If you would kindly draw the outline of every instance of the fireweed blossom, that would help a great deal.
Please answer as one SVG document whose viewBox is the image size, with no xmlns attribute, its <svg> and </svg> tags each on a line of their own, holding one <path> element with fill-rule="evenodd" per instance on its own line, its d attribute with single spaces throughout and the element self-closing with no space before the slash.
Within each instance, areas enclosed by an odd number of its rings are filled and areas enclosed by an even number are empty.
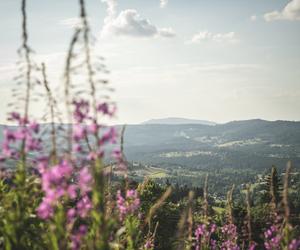
<svg viewBox="0 0 300 250">
<path fill-rule="evenodd" d="M 264 244 L 266 250 L 277 250 L 281 249 L 280 245 L 282 237 L 281 236 L 277 227 L 273 225 L 271 227 L 264 232 L 265 241 Z"/>
<path fill-rule="evenodd" d="M 91 184 L 93 180 L 92 176 L 88 167 L 84 167 L 79 171 L 78 180 L 78 185 L 82 195 L 86 195 L 87 193 L 91 191 Z"/>
<path fill-rule="evenodd" d="M 103 146 L 108 143 L 113 144 L 117 142 L 118 133 L 114 127 L 107 127 L 103 125 L 98 124 L 96 120 L 90 115 L 90 111 L 91 111 L 89 102 L 84 100 L 77 100 L 73 101 L 74 111 L 73 116 L 75 121 L 75 125 L 73 127 L 73 140 L 75 143 L 73 149 L 75 153 L 85 153 L 83 145 L 92 137 L 96 138 L 96 144 L 94 148 L 89 145 L 89 151 L 86 155 L 85 160 L 92 161 L 98 158 L 104 158 L 104 153 Z M 115 105 L 113 105 L 106 103 L 102 103 L 97 106 L 96 111 L 99 116 L 103 117 L 107 116 L 110 118 L 114 116 L 116 109 Z M 101 135 L 99 132 L 101 129 Z"/>
<path fill-rule="evenodd" d="M 88 230 L 87 226 L 85 225 L 80 225 L 78 229 L 79 230 L 77 230 L 72 234 L 70 238 L 71 238 L 71 249 L 74 250 L 79 250 L 80 248 L 82 239 L 86 234 Z"/>
<path fill-rule="evenodd" d="M 87 167 L 82 168 L 79 172 L 74 182 L 74 167 L 68 161 L 64 160 L 62 162 L 55 166 L 45 168 L 45 163 L 40 163 L 40 171 L 42 183 L 42 189 L 45 194 L 42 202 L 37 210 L 39 216 L 44 219 L 50 218 L 53 214 L 53 209 L 55 206 L 56 202 L 60 201 L 60 199 L 64 197 L 68 198 L 72 200 L 78 199 L 76 206 L 76 210 L 69 210 L 68 217 L 72 217 L 71 214 L 75 215 L 76 214 L 82 217 L 86 217 L 92 206 L 91 202 L 87 194 L 91 191 L 92 179 L 92 175 Z"/>
<path fill-rule="evenodd" d="M 40 170 L 42 182 L 42 188 L 45 194 L 43 199 L 37 210 L 37 215 L 42 219 L 50 219 L 54 216 L 56 205 L 64 199 L 68 200 L 77 201 L 74 206 L 66 211 L 67 225 L 74 225 L 76 218 L 86 218 L 93 207 L 92 203 L 88 195 L 91 190 L 92 180 L 92 175 L 87 167 L 83 167 L 78 173 L 77 177 L 74 182 L 74 166 L 65 160 L 64 160 L 56 166 L 48 167 L 44 162 L 40 163 Z M 75 250 L 80 249 L 82 239 L 86 234 L 88 230 L 87 226 L 82 224 L 77 228 L 73 229 L 70 237 L 71 249 Z"/>
<path fill-rule="evenodd" d="M 51 167 L 46 167 L 46 164 L 44 163 L 40 166 L 40 170 L 42 185 L 42 189 L 45 195 L 44 196 L 41 204 L 37 209 L 38 216 L 43 219 L 47 219 L 52 217 L 54 207 L 56 203 L 61 197 L 67 196 L 72 199 L 76 199 L 76 189 L 77 189 L 75 185 L 70 184 L 70 180 L 73 172 L 73 166 L 65 160 L 55 166 Z"/>
<path fill-rule="evenodd" d="M 76 206 L 78 215 L 82 218 L 86 218 L 87 217 L 89 213 L 92 208 L 92 203 L 90 199 L 87 195 L 86 195 L 82 197 L 78 202 Z"/>
<path fill-rule="evenodd" d="M 72 127 L 72 131 L 73 149 L 74 153 L 73 157 L 77 164 L 76 168 L 70 161 L 63 160 L 58 164 L 54 166 L 49 166 L 49 159 L 43 159 L 38 162 L 39 171 L 41 175 L 42 189 L 44 192 L 44 197 L 37 210 L 38 216 L 43 219 L 51 219 L 55 212 L 56 206 L 64 200 L 71 200 L 75 206 L 66 209 L 67 225 L 74 225 L 75 221 L 85 219 L 89 216 L 93 206 L 90 196 L 92 189 L 93 181 L 93 177 L 90 171 L 89 162 L 104 156 L 104 151 L 103 146 L 108 143 L 117 143 L 117 131 L 112 127 L 106 127 L 97 123 L 90 114 L 91 111 L 89 102 L 84 100 L 73 101 L 74 109 L 73 115 L 75 123 Z M 124 210 L 122 214 L 133 213 L 139 206 L 139 200 L 137 196 L 137 192 L 129 190 L 126 194 L 126 200 L 124 200 Z M 80 249 L 81 242 L 88 229 L 85 225 L 80 225 L 79 229 L 73 228 L 70 238 L 72 249 Z M 102 103 L 97 108 L 98 115 L 113 117 L 115 111 L 115 107 L 108 104 Z M 84 146 L 87 142 L 90 150 L 87 152 Z M 98 138 L 92 141 L 96 144 L 89 143 L 89 138 Z M 120 158 L 115 155 L 115 159 L 119 162 Z M 101 135 L 99 132 L 101 128 Z"/>
<path fill-rule="evenodd" d="M 266 250 L 277 250 L 281 249 L 281 243 L 284 237 L 281 234 L 279 228 L 274 225 L 271 226 L 271 227 L 264 232 L 265 241 L 264 244 Z M 296 250 L 300 249 L 300 239 L 294 239 L 289 242 L 287 250 Z"/>
<path fill-rule="evenodd" d="M 127 165 L 123 156 L 123 154 L 119 148 L 115 148 L 117 149 L 114 149 L 112 153 L 112 157 L 116 160 L 117 164 L 117 169 L 123 171 L 127 171 Z"/>
<path fill-rule="evenodd" d="M 89 114 L 90 109 L 89 104 L 89 102 L 85 100 L 81 99 L 82 100 L 74 100 L 73 103 L 75 109 L 73 115 L 76 122 L 77 123 L 79 124 L 84 122 L 86 119 L 90 119 Z"/>
<path fill-rule="evenodd" d="M 221 230 L 223 237 L 224 240 L 221 245 L 221 250 L 238 250 L 240 249 L 238 245 L 237 244 L 237 229 L 235 225 L 233 224 L 227 224 L 222 227 Z"/>
<path fill-rule="evenodd" d="M 249 250 L 255 250 L 255 249 L 257 245 L 255 242 L 251 242 L 249 246 Z"/>
<path fill-rule="evenodd" d="M 147 240 L 145 244 L 144 245 L 144 249 L 153 249 L 154 247 L 153 240 Z"/>
<path fill-rule="evenodd" d="M 104 115 L 106 115 L 110 117 L 113 117 L 116 111 L 116 105 L 112 104 L 104 103 L 100 103 L 97 107 L 97 111 L 103 114 Z"/>
<path fill-rule="evenodd" d="M 4 131 L 4 139 L 2 145 L 2 154 L 0 157 L 1 160 L 10 159 L 14 159 L 16 160 L 20 158 L 20 153 L 25 153 L 34 152 L 40 151 L 42 149 L 41 144 L 41 139 L 37 135 L 39 132 L 39 124 L 33 121 L 29 121 L 27 118 L 23 118 L 19 113 L 11 112 L 9 116 L 8 120 L 17 123 L 18 126 L 14 129 L 10 129 L 6 128 Z M 24 142 L 23 152 L 20 151 L 20 147 Z"/>
<path fill-rule="evenodd" d="M 288 248 L 288 250 L 296 250 L 300 249 L 300 238 L 299 240 L 293 239 L 289 245 Z"/>
<path fill-rule="evenodd" d="M 211 240 L 211 235 L 216 232 L 217 228 L 218 227 L 214 224 L 209 225 L 203 224 L 199 224 L 201 225 L 198 225 L 194 233 L 196 240 L 195 249 L 198 250 L 202 249 L 204 247 L 211 249 L 216 249 L 216 241 L 212 239 Z"/>
<path fill-rule="evenodd" d="M 117 193 L 117 206 L 118 208 L 120 221 L 122 221 L 124 220 L 126 216 L 134 214 L 138 209 L 140 205 L 140 200 L 138 196 L 138 192 L 135 190 L 128 190 L 126 191 L 126 195 L 125 199 L 122 195 L 120 189 Z"/>
</svg>

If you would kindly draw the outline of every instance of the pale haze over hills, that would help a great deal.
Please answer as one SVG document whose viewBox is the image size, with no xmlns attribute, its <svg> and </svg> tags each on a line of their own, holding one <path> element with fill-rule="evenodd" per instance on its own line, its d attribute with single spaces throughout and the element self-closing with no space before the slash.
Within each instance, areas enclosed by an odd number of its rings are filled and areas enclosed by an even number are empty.
<svg viewBox="0 0 300 250">
<path fill-rule="evenodd" d="M 144 122 L 141 124 L 160 124 L 171 125 L 188 124 L 194 124 L 211 125 L 216 125 L 216 123 L 214 122 L 203 120 L 193 119 L 174 117 L 167 117 L 169 118 L 165 118 L 151 119 Z"/>
</svg>

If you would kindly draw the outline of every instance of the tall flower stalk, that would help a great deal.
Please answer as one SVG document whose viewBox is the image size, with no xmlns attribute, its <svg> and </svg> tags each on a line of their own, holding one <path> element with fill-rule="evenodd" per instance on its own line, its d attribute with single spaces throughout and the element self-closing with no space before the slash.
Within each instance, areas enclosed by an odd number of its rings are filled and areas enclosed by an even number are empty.
<svg viewBox="0 0 300 250">
<path fill-rule="evenodd" d="M 227 216 L 228 224 L 234 224 L 233 209 L 233 193 L 235 186 L 236 185 L 232 185 L 232 187 L 229 192 L 228 190 L 227 197 Z"/>
<path fill-rule="evenodd" d="M 25 99 L 24 112 L 23 116 L 24 118 L 24 122 L 23 126 L 26 127 L 29 116 L 30 101 L 32 85 L 32 64 L 30 55 L 31 51 L 31 50 L 28 44 L 27 18 L 26 9 L 27 2 L 26 0 L 22 0 L 21 10 L 22 14 L 22 45 L 19 51 L 20 54 L 24 53 L 25 63 L 26 67 L 25 78 L 26 87 L 25 94 Z M 20 177 L 22 182 L 25 180 L 26 176 L 26 154 L 25 150 L 26 144 L 26 134 L 22 141 L 21 145 L 20 156 L 21 161 L 19 165 L 19 167 Z"/>
<path fill-rule="evenodd" d="M 205 178 L 204 186 L 203 195 L 203 204 L 204 218 L 207 222 L 208 218 L 208 173 Z"/>
<path fill-rule="evenodd" d="M 247 184 L 246 189 L 246 200 L 247 216 L 247 233 L 249 245 L 253 244 L 252 241 L 253 237 L 252 236 L 252 224 L 251 207 L 251 200 L 250 196 L 251 192 L 250 188 L 251 188 L 250 184 Z"/>
<path fill-rule="evenodd" d="M 57 134 L 55 122 L 55 111 L 54 109 L 56 105 L 56 101 L 54 98 L 47 79 L 46 71 L 46 67 L 44 63 L 42 63 L 42 68 L 43 84 L 45 88 L 47 95 L 50 112 L 50 116 L 51 134 L 51 145 L 52 143 L 50 157 L 53 164 L 57 164 L 58 163 L 57 148 Z"/>
</svg>

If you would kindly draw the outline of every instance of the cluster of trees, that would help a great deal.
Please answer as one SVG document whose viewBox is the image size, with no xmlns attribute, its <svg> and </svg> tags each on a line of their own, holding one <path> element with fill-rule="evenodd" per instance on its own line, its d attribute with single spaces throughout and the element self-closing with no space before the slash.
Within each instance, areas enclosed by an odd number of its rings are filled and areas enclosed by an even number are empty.
<svg viewBox="0 0 300 250">
<path fill-rule="evenodd" d="M 264 234 L 271 225 L 284 225 L 286 218 L 291 228 L 290 234 L 295 238 L 300 236 L 299 220 L 300 210 L 299 197 L 296 193 L 300 191 L 300 177 L 298 173 L 289 173 L 290 179 L 286 180 L 278 174 L 277 170 L 274 166 L 270 173 L 262 176 L 259 181 L 250 185 L 246 185 L 244 190 L 230 190 L 226 199 L 219 199 L 210 194 L 209 189 L 210 177 L 206 179 L 203 187 L 190 187 L 186 185 L 172 184 L 168 181 L 162 184 L 150 179 L 146 179 L 141 183 L 128 179 L 115 180 L 107 191 L 107 195 L 113 196 L 105 205 L 109 210 L 116 206 L 116 215 L 118 216 L 118 203 L 113 205 L 112 201 L 119 198 L 115 195 L 119 189 L 123 194 L 128 190 L 137 190 L 139 199 L 138 215 L 141 233 L 136 240 L 147 239 L 149 231 L 154 232 L 151 239 L 153 246 L 149 249 L 194 249 L 196 245 L 194 232 L 198 225 L 209 225 L 213 222 L 216 227 L 222 228 L 230 222 L 237 227 L 236 245 L 244 249 L 250 246 L 250 242 L 254 242 L 257 249 L 263 249 L 265 243 Z M 7 235 L 7 205 L 13 205 L 10 200 L 9 204 L 7 199 L 15 199 L 18 194 L 15 185 L 19 185 L 14 174 L 7 175 L 2 171 L 0 185 L 0 198 L 2 202 L 0 208 L 1 227 L 0 232 Z M 30 174 L 28 178 L 29 185 L 25 185 L 26 190 L 22 190 L 22 200 L 27 201 L 22 206 L 31 216 L 35 214 L 43 195 L 41 191 L 39 182 L 33 180 L 40 177 Z M 20 217 L 14 219 L 21 219 L 18 226 L 25 230 L 22 234 L 27 235 L 27 241 L 38 239 L 50 229 L 45 221 L 34 217 L 26 219 L 25 224 Z M 7 249 L 16 249 L 8 246 L 6 237 L 0 237 L 0 244 Z M 37 247 L 31 242 L 32 249 L 48 248 L 45 242 Z M 192 231 L 191 240 L 187 232 L 190 226 Z M 122 246 L 118 249 L 129 249 L 127 243 Z M 84 243 L 80 249 L 89 249 Z M 144 222 L 149 223 L 147 227 L 141 226 Z M 274 222 L 274 214 L 278 217 L 278 221 Z M 215 239 L 221 240 L 220 236 L 216 234 Z M 18 216 L 15 214 L 10 212 L 10 216 Z M 21 232 L 16 231 L 15 238 Z M 146 222 L 151 215 L 151 222 Z M 288 216 L 285 213 L 288 206 Z M 194 244 L 188 245 L 189 240 Z M 136 227 L 134 223 L 129 227 Z M 130 230 L 126 226 L 123 230 Z M 83 225 L 89 225 L 88 221 Z M 13 227 L 17 225 L 9 225 Z M 109 249 L 117 249 L 112 247 Z"/>
<path fill-rule="evenodd" d="M 179 224 L 186 209 L 190 206 L 189 195 L 192 191 L 193 195 L 192 206 L 194 226 L 203 223 L 212 222 L 221 227 L 228 221 L 229 211 L 228 197 L 215 196 L 210 190 L 217 184 L 215 178 L 208 177 L 208 182 L 204 181 L 202 186 L 198 187 L 189 186 L 185 184 L 176 183 L 175 178 L 173 183 L 168 179 L 161 180 L 157 179 L 147 179 L 141 184 L 134 181 L 131 182 L 134 187 L 142 186 L 140 195 L 141 201 L 141 209 L 145 214 L 153 205 L 171 186 L 172 192 L 162 205 L 153 218 L 153 222 L 158 224 L 155 241 L 155 249 L 176 249 L 181 240 L 178 237 Z M 277 214 L 279 218 L 277 223 L 283 223 L 283 216 L 285 212 L 284 197 L 284 181 L 285 175 L 278 173 L 277 169 L 274 165 L 270 171 L 260 175 L 260 177 L 250 184 L 244 184 L 239 187 L 234 189 L 232 193 L 232 200 L 230 205 L 232 210 L 232 219 L 238 231 L 238 245 L 246 247 L 249 242 L 249 232 L 248 217 L 250 214 L 251 241 L 255 242 L 257 249 L 264 249 L 264 234 L 270 226 L 274 224 L 274 214 Z M 294 236 L 300 236 L 300 201 L 299 197 L 300 187 L 300 172 L 292 172 L 288 181 L 288 196 L 289 222 L 292 226 L 292 232 Z M 205 219 L 205 205 L 207 201 L 207 219 Z"/>
</svg>

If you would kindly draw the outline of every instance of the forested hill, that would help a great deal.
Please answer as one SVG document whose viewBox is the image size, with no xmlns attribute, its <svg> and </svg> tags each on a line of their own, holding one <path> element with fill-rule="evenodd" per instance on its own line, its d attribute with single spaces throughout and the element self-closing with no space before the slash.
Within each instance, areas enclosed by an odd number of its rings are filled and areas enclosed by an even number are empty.
<svg viewBox="0 0 300 250">
<path fill-rule="evenodd" d="M 153 164 L 165 167 L 178 166 L 191 169 L 211 169 L 230 168 L 243 169 L 247 168 L 261 171 L 269 167 L 274 164 L 280 168 L 284 167 L 288 160 L 292 160 L 295 166 L 300 168 L 300 122 L 284 121 L 268 121 L 256 119 L 258 120 L 235 121 L 224 124 L 211 125 L 195 124 L 151 124 L 127 125 L 125 133 L 125 153 L 129 161 L 137 161 L 143 164 Z M 0 126 L 0 142 L 2 141 L 4 125 Z M 45 130 L 49 125 L 43 124 L 41 131 Z M 44 140 L 46 144 L 50 140 Z"/>
<path fill-rule="evenodd" d="M 264 169 L 270 167 L 273 163 L 279 167 L 284 167 L 287 160 L 292 160 L 296 165 L 300 166 L 300 122 L 284 121 L 268 121 L 256 119 L 257 120 L 236 121 L 212 126 L 208 125 L 194 124 L 167 125 L 159 124 L 128 125 L 125 134 L 125 148 L 128 159 L 138 161 L 163 165 L 179 165 L 191 168 L 221 168 L 225 167 L 236 168 L 241 168 Z"/>
</svg>

